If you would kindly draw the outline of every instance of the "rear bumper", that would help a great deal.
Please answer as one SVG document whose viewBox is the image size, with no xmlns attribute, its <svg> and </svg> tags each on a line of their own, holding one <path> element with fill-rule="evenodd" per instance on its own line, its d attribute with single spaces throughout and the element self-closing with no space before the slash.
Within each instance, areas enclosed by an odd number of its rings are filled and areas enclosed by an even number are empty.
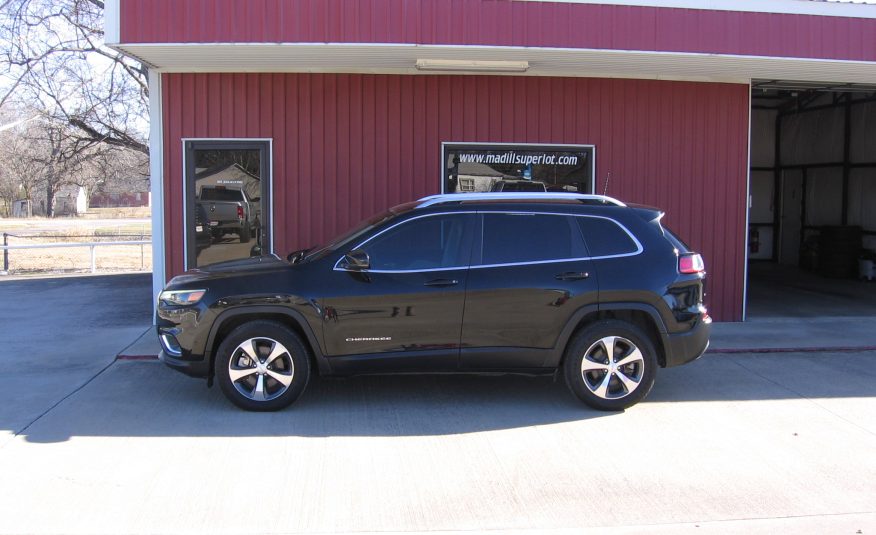
<svg viewBox="0 0 876 535">
<path fill-rule="evenodd" d="M 708 347 L 712 320 L 707 315 L 704 319 L 698 320 L 695 326 L 689 331 L 683 333 L 671 334 L 667 334 L 665 342 L 666 362 L 666 367 L 672 367 L 688 363 L 697 359 L 704 354 Z"/>
<path fill-rule="evenodd" d="M 205 361 L 188 361 L 172 357 L 163 350 L 159 354 L 159 360 L 169 367 L 192 377 L 204 378 L 208 376 L 209 372 L 209 363 Z"/>
</svg>

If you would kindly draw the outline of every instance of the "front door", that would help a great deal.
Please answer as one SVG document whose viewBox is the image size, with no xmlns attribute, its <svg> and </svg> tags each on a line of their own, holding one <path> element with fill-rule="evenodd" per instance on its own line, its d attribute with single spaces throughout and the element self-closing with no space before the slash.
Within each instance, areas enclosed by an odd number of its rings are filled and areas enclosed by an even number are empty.
<svg viewBox="0 0 876 535">
<path fill-rule="evenodd" d="M 381 369 L 385 371 L 456 370 L 462 318 L 471 249 L 473 214 L 449 213 L 415 217 L 388 228 L 354 248 L 368 254 L 370 266 L 366 271 L 348 271 L 340 258 L 333 272 L 330 294 L 324 301 L 324 332 L 326 348 L 336 371 L 356 371 L 360 366 L 371 371 Z"/>
</svg>

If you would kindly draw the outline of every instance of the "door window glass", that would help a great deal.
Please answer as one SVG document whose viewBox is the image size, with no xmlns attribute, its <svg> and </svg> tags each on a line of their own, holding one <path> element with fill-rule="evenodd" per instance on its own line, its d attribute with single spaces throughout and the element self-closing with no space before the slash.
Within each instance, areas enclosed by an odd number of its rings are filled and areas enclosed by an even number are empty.
<svg viewBox="0 0 876 535">
<path fill-rule="evenodd" d="M 483 230 L 482 265 L 534 262 L 586 257 L 580 237 L 580 233 L 574 228 L 569 216 L 534 214 L 483 214 Z"/>
<path fill-rule="evenodd" d="M 466 223 L 471 217 L 463 214 L 451 214 L 418 218 L 401 224 L 381 234 L 361 247 L 370 256 L 371 270 L 397 270 L 412 271 L 467 266 L 470 247 L 470 232 L 466 232 Z"/>
<path fill-rule="evenodd" d="M 196 141 L 187 143 L 187 178 L 188 212 L 187 223 L 188 267 L 197 267 L 224 261 L 270 253 L 268 214 L 267 146 L 262 142 L 222 142 Z"/>
</svg>

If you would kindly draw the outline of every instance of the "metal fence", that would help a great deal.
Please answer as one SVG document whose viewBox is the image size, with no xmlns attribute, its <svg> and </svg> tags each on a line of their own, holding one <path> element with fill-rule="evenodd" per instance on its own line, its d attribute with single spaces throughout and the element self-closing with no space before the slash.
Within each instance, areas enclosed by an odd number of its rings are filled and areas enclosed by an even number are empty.
<svg viewBox="0 0 876 535">
<path fill-rule="evenodd" d="M 76 248 L 89 248 L 90 272 L 94 274 L 97 270 L 97 247 L 139 246 L 140 258 L 140 270 L 145 269 L 145 252 L 144 247 L 151 246 L 151 236 L 147 240 L 145 234 L 129 234 L 97 235 L 91 234 L 85 235 L 65 234 L 61 235 L 45 234 L 23 235 L 19 234 L 3 233 L 3 242 L 0 248 L 3 253 L 3 264 L 1 274 L 9 274 L 11 270 L 11 260 L 11 251 Z M 30 239 L 74 239 L 81 238 L 89 241 L 70 241 L 39 243 L 9 244 L 9 238 Z M 120 237 L 137 237 L 140 239 L 124 240 L 119 240 Z"/>
</svg>

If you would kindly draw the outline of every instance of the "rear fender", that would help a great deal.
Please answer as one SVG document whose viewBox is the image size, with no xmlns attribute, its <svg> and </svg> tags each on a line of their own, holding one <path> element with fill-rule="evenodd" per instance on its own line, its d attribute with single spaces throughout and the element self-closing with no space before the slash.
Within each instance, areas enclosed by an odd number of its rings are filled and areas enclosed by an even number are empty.
<svg viewBox="0 0 876 535">
<path fill-rule="evenodd" d="M 647 304 L 628 302 L 617 302 L 613 303 L 605 303 L 583 307 L 574 313 L 561 332 L 557 342 L 550 356 L 542 366 L 554 368 L 559 367 L 568 344 L 571 338 L 581 325 L 582 321 L 589 315 L 593 316 L 594 321 L 600 319 L 611 312 L 634 311 L 644 312 L 651 318 L 653 325 L 659 336 L 659 340 L 654 341 L 662 346 L 657 351 L 663 351 L 669 347 L 667 329 L 663 320 L 656 308 Z"/>
</svg>

